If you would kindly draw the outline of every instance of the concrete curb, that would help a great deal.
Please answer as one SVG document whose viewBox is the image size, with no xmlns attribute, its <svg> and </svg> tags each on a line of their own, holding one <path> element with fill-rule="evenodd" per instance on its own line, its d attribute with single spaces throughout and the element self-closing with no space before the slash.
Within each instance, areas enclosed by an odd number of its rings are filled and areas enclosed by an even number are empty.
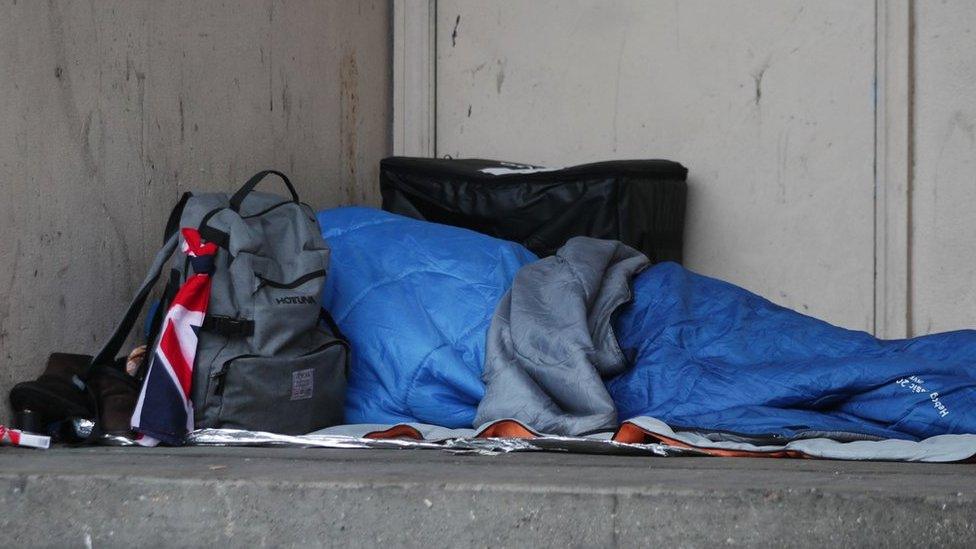
<svg viewBox="0 0 976 549">
<path fill-rule="evenodd" d="M 971 546 L 976 539 L 976 475 L 968 464 L 956 466 L 698 458 L 626 458 L 548 454 L 461 457 L 436 451 L 219 449 L 159 450 L 155 451 L 115 449 L 0 453 L 0 523 L 5 545 L 66 547 L 165 546 L 462 546 L 681 546 L 732 545 L 821 546 L 826 544 Z"/>
</svg>

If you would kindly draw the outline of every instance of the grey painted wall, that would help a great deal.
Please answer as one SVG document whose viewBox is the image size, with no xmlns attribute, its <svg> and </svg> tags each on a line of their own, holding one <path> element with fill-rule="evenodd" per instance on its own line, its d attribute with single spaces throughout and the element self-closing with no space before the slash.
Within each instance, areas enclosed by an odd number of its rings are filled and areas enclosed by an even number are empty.
<svg viewBox="0 0 976 549">
<path fill-rule="evenodd" d="M 216 2 L 138 0 L 53 2 L 2 0 L 0 11 L 0 394 L 5 403 L 10 384 L 37 375 L 51 350 L 92 352 L 122 311 L 158 246 L 167 213 L 184 189 L 233 189 L 255 170 L 275 166 L 291 174 L 303 199 L 317 207 L 356 203 L 378 203 L 377 164 L 390 148 L 390 7 L 388 1 L 299 1 L 251 0 Z"/>
<path fill-rule="evenodd" d="M 614 158 L 670 158 L 689 166 L 690 193 L 686 237 L 686 264 L 692 269 L 737 283 L 777 302 L 851 328 L 871 329 L 873 323 L 874 241 L 874 2 L 842 0 L 741 0 L 721 2 L 706 0 L 586 0 L 506 1 L 444 0 L 438 1 L 437 88 L 437 153 L 455 156 L 491 157 L 556 166 Z"/>
<path fill-rule="evenodd" d="M 954 0 L 939 2 L 915 2 L 914 172 L 912 193 L 910 322 L 914 333 L 924 333 L 976 326 L 976 3 L 969 0 Z"/>
<path fill-rule="evenodd" d="M 436 83 L 436 151 L 438 155 L 491 157 L 556 166 L 609 158 L 664 157 L 684 162 L 691 170 L 686 263 L 695 270 L 735 282 L 779 303 L 850 328 L 871 330 L 875 322 L 875 179 L 877 110 L 875 73 L 879 6 L 903 3 L 885 0 L 615 0 L 569 0 L 517 1 L 439 0 L 437 6 Z M 908 245 L 897 254 L 908 265 L 907 332 L 913 335 L 976 326 L 976 53 L 976 4 L 970 0 L 912 1 L 911 100 L 911 146 L 901 152 L 913 167 L 908 202 Z"/>
</svg>

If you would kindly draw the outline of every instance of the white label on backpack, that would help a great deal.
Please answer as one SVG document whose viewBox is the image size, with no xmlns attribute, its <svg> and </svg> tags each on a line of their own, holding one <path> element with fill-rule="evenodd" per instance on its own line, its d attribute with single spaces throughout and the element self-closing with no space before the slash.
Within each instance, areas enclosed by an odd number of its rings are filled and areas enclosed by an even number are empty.
<svg viewBox="0 0 976 549">
<path fill-rule="evenodd" d="M 290 400 L 294 401 L 297 400 L 309 399 L 313 397 L 313 369 L 305 369 L 293 372 L 292 377 L 292 387 Z"/>
</svg>

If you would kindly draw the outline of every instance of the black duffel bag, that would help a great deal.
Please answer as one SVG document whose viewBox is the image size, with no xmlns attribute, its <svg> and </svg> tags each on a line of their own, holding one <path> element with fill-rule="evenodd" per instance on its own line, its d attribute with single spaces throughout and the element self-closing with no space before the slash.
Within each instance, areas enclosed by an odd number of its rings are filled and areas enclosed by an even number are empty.
<svg viewBox="0 0 976 549">
<path fill-rule="evenodd" d="M 584 236 L 619 240 L 643 252 L 653 261 L 681 261 L 687 188 L 686 181 L 687 169 L 679 163 L 665 160 L 628 160 L 610 161 L 553 169 L 482 159 L 447 159 L 391 157 L 381 161 L 381 189 L 384 210 L 414 218 L 471 229 L 499 238 L 520 242 L 539 256 L 551 255 L 572 236 Z"/>
</svg>

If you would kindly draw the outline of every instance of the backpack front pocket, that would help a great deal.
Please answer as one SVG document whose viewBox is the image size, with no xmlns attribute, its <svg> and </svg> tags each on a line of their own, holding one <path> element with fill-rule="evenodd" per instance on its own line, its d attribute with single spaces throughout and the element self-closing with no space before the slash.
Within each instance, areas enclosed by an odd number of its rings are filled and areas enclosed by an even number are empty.
<svg viewBox="0 0 976 549">
<path fill-rule="evenodd" d="M 291 280 L 280 281 L 255 273 L 256 286 L 253 296 L 253 318 L 255 322 L 252 344 L 253 348 L 260 349 L 263 354 L 272 355 L 298 348 L 310 348 L 309 338 L 320 318 L 320 296 L 326 274 L 325 269 L 315 269 L 298 276 Z"/>
<path fill-rule="evenodd" d="M 227 360 L 214 376 L 214 393 L 220 397 L 220 407 L 217 427 L 251 430 L 293 435 L 304 434 L 342 422 L 346 381 L 347 347 L 344 341 L 332 340 L 309 354 L 292 358 L 275 358 L 247 355 Z"/>
</svg>

